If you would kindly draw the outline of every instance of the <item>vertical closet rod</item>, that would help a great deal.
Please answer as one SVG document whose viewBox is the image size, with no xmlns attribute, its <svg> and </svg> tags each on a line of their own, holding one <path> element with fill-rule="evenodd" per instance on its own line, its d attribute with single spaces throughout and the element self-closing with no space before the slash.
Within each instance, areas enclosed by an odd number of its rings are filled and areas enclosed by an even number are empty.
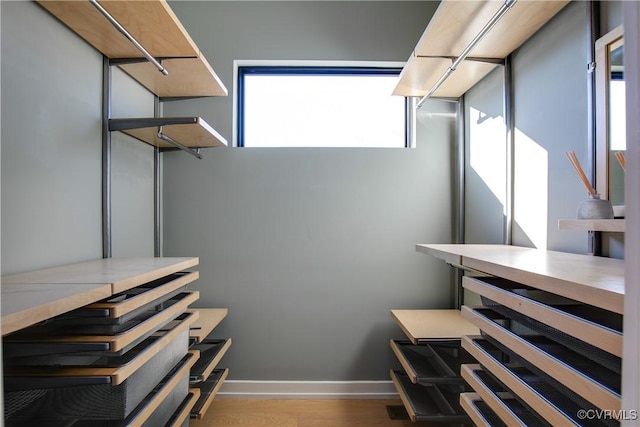
<svg viewBox="0 0 640 427">
<path fill-rule="evenodd" d="M 122 34 L 144 55 L 146 59 L 154 65 L 163 75 L 167 75 L 168 71 L 127 31 L 114 17 L 95 0 L 87 0 L 118 30 Z"/>
<path fill-rule="evenodd" d="M 502 17 L 515 3 L 518 0 L 505 0 L 504 4 L 500 8 L 489 21 L 480 31 L 463 51 L 453 62 L 452 64 L 432 87 L 420 100 L 417 105 L 417 108 L 421 107 L 424 102 L 430 97 L 455 70 L 460 63 L 468 56 L 471 51 L 484 37 Z"/>
<path fill-rule="evenodd" d="M 108 121 L 111 114 L 111 69 L 108 58 L 103 57 L 102 117 L 103 118 L 102 133 L 102 236 L 103 258 L 108 258 L 112 257 L 111 200 L 111 178 L 112 174 L 111 163 L 111 134 L 109 130 Z"/>
</svg>

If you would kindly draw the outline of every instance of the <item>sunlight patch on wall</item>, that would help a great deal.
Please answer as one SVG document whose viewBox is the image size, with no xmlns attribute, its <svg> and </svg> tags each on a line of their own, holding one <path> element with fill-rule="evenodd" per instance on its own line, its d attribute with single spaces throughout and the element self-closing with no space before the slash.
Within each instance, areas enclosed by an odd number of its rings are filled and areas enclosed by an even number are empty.
<svg viewBox="0 0 640 427">
<path fill-rule="evenodd" d="M 548 152 L 516 127 L 514 134 L 515 138 L 514 163 L 515 168 L 514 185 L 514 219 L 536 248 L 547 249 L 548 203 Z"/>
<path fill-rule="evenodd" d="M 506 154 L 505 123 L 501 116 L 493 117 L 472 107 L 470 107 L 470 144 L 469 149 L 470 165 L 487 186 L 503 207 L 503 214 L 506 214 Z"/>
</svg>

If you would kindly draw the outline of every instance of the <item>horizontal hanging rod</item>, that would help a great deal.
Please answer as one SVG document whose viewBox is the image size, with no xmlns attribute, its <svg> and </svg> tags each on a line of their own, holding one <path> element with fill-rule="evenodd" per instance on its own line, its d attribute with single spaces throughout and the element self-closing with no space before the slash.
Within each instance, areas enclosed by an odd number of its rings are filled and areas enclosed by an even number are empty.
<svg viewBox="0 0 640 427">
<path fill-rule="evenodd" d="M 471 61 L 489 63 L 495 64 L 504 65 L 505 61 L 504 59 L 498 58 L 473 57 L 468 57 L 464 60 Z M 415 55 L 416 58 L 437 59 L 447 59 L 454 60 L 458 57 L 453 56 L 435 55 Z"/>
<path fill-rule="evenodd" d="M 95 0 L 87 0 L 118 30 L 122 34 L 144 55 L 146 59 L 154 65 L 163 75 L 167 75 L 168 71 L 129 33 L 114 17 Z"/>
<path fill-rule="evenodd" d="M 195 151 L 191 149 L 176 141 L 170 137 L 162 133 L 162 126 L 159 126 L 158 129 L 157 137 L 162 140 L 169 143 L 179 149 L 186 152 L 199 159 L 203 158 L 198 149 Z"/>
<path fill-rule="evenodd" d="M 474 38 L 458 57 L 454 60 L 452 64 L 444 73 L 428 92 L 421 98 L 416 107 L 419 108 L 442 84 L 453 72 L 457 67 L 468 55 L 471 51 L 493 27 L 511 7 L 515 4 L 517 0 L 505 0 L 504 4 L 501 7 L 496 13 Z"/>
</svg>

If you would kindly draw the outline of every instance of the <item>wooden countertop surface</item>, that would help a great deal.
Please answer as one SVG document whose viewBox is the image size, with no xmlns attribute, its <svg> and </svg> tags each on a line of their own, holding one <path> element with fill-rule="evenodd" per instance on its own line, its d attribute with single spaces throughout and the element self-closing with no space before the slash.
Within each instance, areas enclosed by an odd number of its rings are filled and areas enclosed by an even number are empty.
<svg viewBox="0 0 640 427">
<path fill-rule="evenodd" d="M 517 282 L 542 290 L 621 314 L 623 313 L 624 297 L 624 260 L 506 245 L 440 244 L 417 244 L 416 251 L 432 255 L 454 265 L 460 266 Z"/>
</svg>

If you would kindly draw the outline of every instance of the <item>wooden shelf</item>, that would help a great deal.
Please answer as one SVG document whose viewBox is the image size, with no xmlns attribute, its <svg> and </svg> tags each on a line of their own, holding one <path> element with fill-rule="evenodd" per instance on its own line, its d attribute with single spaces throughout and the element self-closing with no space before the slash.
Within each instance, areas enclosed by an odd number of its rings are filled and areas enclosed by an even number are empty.
<svg viewBox="0 0 640 427">
<path fill-rule="evenodd" d="M 1 327 L 3 336 L 38 323 L 53 317 L 81 307 L 89 303 L 111 296 L 111 285 L 99 283 L 49 284 L 17 284 L 7 283 L 3 281 L 1 287 L 1 310 L 2 314 Z"/>
<path fill-rule="evenodd" d="M 439 244 L 420 244 L 415 247 L 417 251 L 434 256 L 452 264 L 500 277 L 600 308 L 622 314 L 624 302 L 624 264 L 623 260 L 505 245 Z"/>
<path fill-rule="evenodd" d="M 151 63 L 118 64 L 121 68 L 157 96 L 162 97 L 227 96 L 227 90 L 169 6 L 165 0 L 127 1 L 100 0 L 100 5 L 108 12 L 155 58 L 160 58 L 163 65 L 168 70 L 168 75 L 162 75 Z M 145 58 L 138 49 L 87 1 L 56 1 L 40 0 L 38 3 L 109 59 L 128 59 Z"/>
<path fill-rule="evenodd" d="M 457 58 L 505 2 L 487 0 L 470 2 L 446 0 L 441 2 L 419 41 L 401 74 L 399 83 L 394 91 L 394 95 L 409 96 L 423 96 L 434 84 L 451 64 L 450 58 Z M 516 49 L 565 6 L 569 1 L 530 1 L 516 2 L 470 53 L 468 58 L 489 59 L 503 59 Z M 491 71 L 496 64 L 476 62 L 468 59 L 462 63 L 433 95 L 435 97 L 459 97 Z"/>
<path fill-rule="evenodd" d="M 577 220 L 560 219 L 558 222 L 558 230 L 576 230 L 591 231 L 614 232 L 625 232 L 625 219 L 604 219 L 582 220 Z"/>
<path fill-rule="evenodd" d="M 433 310 L 391 310 L 391 314 L 400 327 L 411 341 L 415 344 L 437 340 L 454 339 L 459 339 L 464 335 L 475 335 L 479 334 L 478 328 L 462 317 L 460 311 L 455 309 Z"/>
<path fill-rule="evenodd" d="M 160 62 L 168 71 L 169 75 L 162 75 L 150 62 L 144 62 L 128 64 L 120 64 L 119 67 L 157 96 L 161 98 L 192 97 L 217 96 L 228 96 L 228 91 L 220 79 L 204 57 L 200 56 L 196 58 L 166 59 Z"/>
<path fill-rule="evenodd" d="M 198 343 L 202 342 L 220 323 L 228 314 L 228 309 L 224 308 L 200 308 L 196 309 L 190 309 L 189 312 L 199 312 L 199 318 L 192 326 L 190 332 L 190 337 L 195 339 L 197 344 Z"/>
<path fill-rule="evenodd" d="M 148 144 L 162 148 L 175 148 L 173 145 L 163 140 L 158 137 L 158 128 L 162 125 L 162 133 L 181 144 L 190 148 L 218 147 L 227 145 L 227 140 L 217 132 L 202 119 L 199 117 L 189 117 L 167 118 L 141 118 L 109 119 L 109 131 L 120 131 Z"/>
<path fill-rule="evenodd" d="M 2 296 L 4 300 L 5 284 L 107 284 L 111 286 L 111 293 L 115 294 L 174 273 L 196 266 L 200 262 L 198 257 L 149 257 L 147 258 L 108 258 L 44 269 L 2 277 Z M 96 298 L 95 302 L 102 298 Z"/>
</svg>

